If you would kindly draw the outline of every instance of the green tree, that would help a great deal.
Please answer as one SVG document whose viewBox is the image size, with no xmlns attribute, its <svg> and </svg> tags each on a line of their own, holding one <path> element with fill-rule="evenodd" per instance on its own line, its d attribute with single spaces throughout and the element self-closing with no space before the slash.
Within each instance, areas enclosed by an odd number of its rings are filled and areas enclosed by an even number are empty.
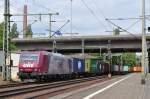
<svg viewBox="0 0 150 99">
<path fill-rule="evenodd" d="M 136 54 L 134 53 L 124 53 L 123 56 L 123 63 L 124 65 L 128 65 L 132 66 L 136 65 L 136 59 L 137 61 L 136 57 Z"/>
<path fill-rule="evenodd" d="M 112 63 L 113 65 L 117 64 L 117 65 L 121 64 L 121 56 L 119 55 L 117 56 L 112 56 Z"/>
<path fill-rule="evenodd" d="M 19 32 L 17 30 L 17 24 L 15 22 L 12 26 L 10 34 L 9 33 L 10 39 L 15 38 L 17 38 L 19 36 Z"/>
<path fill-rule="evenodd" d="M 10 34 L 9 33 L 10 40 L 15 37 L 18 37 L 18 33 L 19 34 L 17 30 L 17 24 L 14 23 L 11 29 Z M 3 35 L 4 23 L 2 23 L 4 22 L 0 23 L 0 49 L 2 49 L 3 45 Z M 10 44 L 10 48 L 11 50 L 16 49 L 15 45 L 11 43 Z"/>
<path fill-rule="evenodd" d="M 31 25 L 28 25 L 27 30 L 25 36 L 26 37 L 32 37 L 32 33 L 33 34 Z"/>
</svg>

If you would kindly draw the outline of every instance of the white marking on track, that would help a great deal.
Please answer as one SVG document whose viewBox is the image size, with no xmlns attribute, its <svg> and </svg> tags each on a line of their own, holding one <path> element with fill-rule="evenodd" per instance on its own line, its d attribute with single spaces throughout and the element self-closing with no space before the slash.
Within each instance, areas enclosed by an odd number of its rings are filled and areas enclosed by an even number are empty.
<svg viewBox="0 0 150 99">
<path fill-rule="evenodd" d="M 82 99 L 90 99 L 96 95 L 101 93 L 106 90 L 119 83 L 130 77 L 132 75 L 128 76 L 122 79 L 111 84 L 102 89 L 99 90 L 93 93 L 88 96 L 87 96 Z"/>
</svg>

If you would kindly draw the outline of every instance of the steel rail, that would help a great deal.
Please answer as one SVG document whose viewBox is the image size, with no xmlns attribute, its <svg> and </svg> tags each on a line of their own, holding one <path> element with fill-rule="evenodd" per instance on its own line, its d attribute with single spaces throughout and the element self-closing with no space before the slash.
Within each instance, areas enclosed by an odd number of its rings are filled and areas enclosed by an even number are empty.
<svg viewBox="0 0 150 99">
<path fill-rule="evenodd" d="M 0 90 L 0 98 L 10 97 L 12 96 L 16 96 L 22 94 L 33 92 L 44 90 L 52 88 L 60 87 L 73 84 L 84 82 L 93 80 L 105 78 L 107 76 L 95 76 L 97 77 L 93 77 L 87 78 L 77 79 L 65 81 L 56 82 L 52 83 L 41 84 L 28 86 L 15 87 L 11 88 L 6 88 L 2 90 Z"/>
</svg>

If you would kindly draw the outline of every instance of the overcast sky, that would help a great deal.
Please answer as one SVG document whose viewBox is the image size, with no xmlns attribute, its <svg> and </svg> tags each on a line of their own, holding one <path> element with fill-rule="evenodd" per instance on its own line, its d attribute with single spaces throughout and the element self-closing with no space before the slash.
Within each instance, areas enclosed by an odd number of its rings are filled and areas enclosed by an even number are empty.
<svg viewBox="0 0 150 99">
<path fill-rule="evenodd" d="M 112 29 L 116 27 L 109 22 L 104 20 L 106 19 L 104 18 L 136 18 L 140 17 L 141 13 L 141 1 L 143 0 L 73 0 L 72 2 L 73 6 L 72 15 L 72 19 L 73 33 L 79 33 L 79 35 L 108 35 L 113 33 L 111 32 L 106 32 L 108 31 L 112 31 Z M 11 13 L 15 14 L 22 13 L 23 13 L 23 5 L 26 3 L 28 6 L 28 13 L 48 13 L 53 12 L 51 13 L 59 12 L 59 16 L 53 16 L 52 19 L 58 22 L 52 23 L 52 30 L 55 31 L 60 27 L 64 25 L 67 20 L 70 20 L 71 5 L 71 1 L 69 0 L 10 0 L 11 8 Z M 47 16 L 42 16 L 40 21 L 39 16 L 29 17 L 28 18 L 28 24 L 34 23 L 34 20 L 39 20 L 33 24 L 32 24 L 32 28 L 34 33 L 46 33 L 47 36 L 48 34 L 47 28 L 48 30 L 49 28 L 49 17 Z M 129 32 L 136 34 L 141 32 L 141 21 L 138 19 L 133 19 L 131 20 L 111 20 L 112 22 L 121 27 L 125 29 L 128 29 Z M 70 22 L 64 26 L 61 30 L 62 33 L 66 33 L 70 32 Z M 150 11 L 150 0 L 146 0 L 146 14 L 148 15 Z M 5 0 L 0 0 L 0 13 L 3 13 L 4 1 Z M 11 20 L 16 21 L 22 21 L 22 17 L 12 17 Z M 17 22 L 18 26 L 18 31 L 22 31 L 22 22 Z M 3 21 L 3 18 L 1 14 L 0 20 Z M 149 24 L 149 20 L 147 20 L 147 27 Z M 126 33 L 121 33 L 124 34 Z"/>
</svg>

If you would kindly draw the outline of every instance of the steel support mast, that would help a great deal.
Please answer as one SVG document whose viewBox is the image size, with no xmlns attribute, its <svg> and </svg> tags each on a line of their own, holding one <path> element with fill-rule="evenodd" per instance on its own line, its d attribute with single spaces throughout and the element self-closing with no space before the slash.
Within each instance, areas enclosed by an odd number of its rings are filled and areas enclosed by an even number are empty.
<svg viewBox="0 0 150 99">
<path fill-rule="evenodd" d="M 4 0 L 4 24 L 3 39 L 3 46 L 4 58 L 4 62 L 2 70 L 3 71 L 2 76 L 3 74 L 3 80 L 11 80 L 10 67 L 9 62 L 10 64 L 10 60 L 9 47 L 9 38 L 10 26 L 10 22 L 9 24 L 10 20 L 10 12 L 9 7 L 10 3 L 9 5 L 9 0 Z"/>
</svg>

